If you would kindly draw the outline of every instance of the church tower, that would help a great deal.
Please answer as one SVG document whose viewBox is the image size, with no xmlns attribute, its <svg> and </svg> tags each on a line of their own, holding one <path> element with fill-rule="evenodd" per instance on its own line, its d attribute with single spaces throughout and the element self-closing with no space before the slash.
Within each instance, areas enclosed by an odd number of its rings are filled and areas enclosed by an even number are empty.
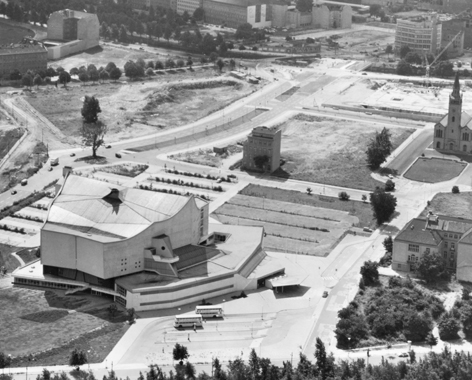
<svg viewBox="0 0 472 380">
<path fill-rule="evenodd" d="M 459 74 L 457 71 L 456 75 L 452 93 L 450 94 L 449 101 L 449 109 L 446 132 L 446 139 L 448 146 L 444 148 L 450 150 L 460 150 L 460 134 L 461 132 L 460 127 L 461 123 L 462 103 L 462 96 L 460 90 Z"/>
</svg>

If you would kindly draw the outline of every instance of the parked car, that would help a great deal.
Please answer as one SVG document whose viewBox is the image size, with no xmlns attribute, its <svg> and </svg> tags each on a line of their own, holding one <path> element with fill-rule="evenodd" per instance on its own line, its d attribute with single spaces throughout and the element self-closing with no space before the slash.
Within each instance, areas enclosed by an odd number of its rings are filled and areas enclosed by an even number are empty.
<svg viewBox="0 0 472 380">
<path fill-rule="evenodd" d="M 328 292 L 326 291 L 324 291 L 322 296 L 323 298 L 327 298 L 328 296 Z"/>
<path fill-rule="evenodd" d="M 115 155 L 116 158 L 121 158 L 122 157 L 121 154 L 117 153 Z"/>
<path fill-rule="evenodd" d="M 12 190 L 11 193 L 13 195 L 17 194 L 17 191 L 16 190 Z"/>
<path fill-rule="evenodd" d="M 27 185 L 28 181 L 27 179 L 22 179 L 24 180 L 20 180 L 22 181 L 20 182 L 22 186 L 23 186 Z"/>
<path fill-rule="evenodd" d="M 75 157 L 75 153 L 71 153 L 70 156 L 71 157 Z"/>
<path fill-rule="evenodd" d="M 106 145 L 105 148 L 108 149 L 112 148 L 112 146 L 110 145 Z"/>
</svg>

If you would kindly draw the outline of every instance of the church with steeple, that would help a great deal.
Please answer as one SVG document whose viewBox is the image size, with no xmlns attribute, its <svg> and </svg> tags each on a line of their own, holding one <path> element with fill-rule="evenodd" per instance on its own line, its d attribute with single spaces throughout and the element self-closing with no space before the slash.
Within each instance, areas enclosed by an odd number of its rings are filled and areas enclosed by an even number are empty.
<svg viewBox="0 0 472 380">
<path fill-rule="evenodd" d="M 433 146 L 435 149 L 445 153 L 451 153 L 472 154 L 472 116 L 466 112 L 462 110 L 462 95 L 460 92 L 459 74 L 457 72 L 455 79 L 453 90 L 449 97 L 449 112 L 435 125 Z"/>
</svg>

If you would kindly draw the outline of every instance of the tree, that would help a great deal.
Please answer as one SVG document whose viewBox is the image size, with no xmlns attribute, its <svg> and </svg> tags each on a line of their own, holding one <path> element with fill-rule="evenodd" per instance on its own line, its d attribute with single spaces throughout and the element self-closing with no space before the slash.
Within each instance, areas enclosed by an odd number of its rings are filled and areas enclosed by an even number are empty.
<svg viewBox="0 0 472 380">
<path fill-rule="evenodd" d="M 144 76 L 144 71 L 143 67 L 139 65 L 132 61 L 128 61 L 124 66 L 125 74 L 128 78 L 133 79 Z"/>
<path fill-rule="evenodd" d="M 126 25 L 121 25 L 119 31 L 119 33 L 118 38 L 120 42 L 124 42 L 124 43 L 128 42 L 128 32 L 125 26 Z"/>
<path fill-rule="evenodd" d="M 164 32 L 164 37 L 168 42 L 168 44 L 171 36 L 172 36 L 173 30 L 171 25 L 167 24 L 165 27 Z"/>
<path fill-rule="evenodd" d="M 225 64 L 222 59 L 218 59 L 216 63 L 218 67 L 220 72 L 222 72 L 222 70 L 225 65 Z"/>
<path fill-rule="evenodd" d="M 374 138 L 369 142 L 367 152 L 366 150 L 368 164 L 372 170 L 378 169 L 383 162 L 385 162 L 387 157 L 389 156 L 392 149 L 391 137 L 391 133 L 388 129 L 384 127 L 381 132 L 377 131 Z"/>
<path fill-rule="evenodd" d="M 426 343 L 431 346 L 431 350 L 433 346 L 437 345 L 438 341 L 438 339 L 434 336 L 432 332 L 430 331 L 426 338 Z"/>
<path fill-rule="evenodd" d="M 340 200 L 347 201 L 350 199 L 350 195 L 346 192 L 344 191 L 342 191 L 338 193 L 338 197 Z"/>
<path fill-rule="evenodd" d="M 75 67 L 69 70 L 69 74 L 72 76 L 77 75 L 80 73 L 78 68 Z"/>
<path fill-rule="evenodd" d="M 88 71 L 89 76 L 90 80 L 94 83 L 99 80 L 100 76 L 100 75 L 97 69 L 93 70 Z"/>
<path fill-rule="evenodd" d="M 111 303 L 108 308 L 108 312 L 111 318 L 114 318 L 118 312 L 118 308 L 116 304 L 115 303 Z"/>
<path fill-rule="evenodd" d="M 332 361 L 328 357 L 326 351 L 325 346 L 321 339 L 317 337 L 316 340 L 315 350 L 316 366 L 320 374 L 321 380 L 325 380 L 330 376 L 334 375 L 334 367 Z"/>
<path fill-rule="evenodd" d="M 11 356 L 5 354 L 4 352 L 0 352 L 0 368 L 4 368 L 10 366 L 11 364 Z"/>
<path fill-rule="evenodd" d="M 455 194 L 461 193 L 460 192 L 459 187 L 457 186 L 453 186 L 452 189 L 452 193 Z"/>
<path fill-rule="evenodd" d="M 407 63 L 420 65 L 423 61 L 422 57 L 416 52 L 409 52 L 404 58 L 404 59 Z"/>
<path fill-rule="evenodd" d="M 95 96 L 90 96 L 86 95 L 83 102 L 83 106 L 81 110 L 81 114 L 85 123 L 93 123 L 97 121 L 98 119 L 98 115 L 101 111 L 99 103 L 99 100 L 94 97 Z"/>
<path fill-rule="evenodd" d="M 447 272 L 446 268 L 446 264 L 445 260 L 441 254 L 435 252 L 431 251 L 427 251 L 421 256 L 416 264 L 416 272 L 428 283 L 433 283 L 437 281 L 442 278 L 444 278 Z"/>
<path fill-rule="evenodd" d="M 27 73 L 22 78 L 22 82 L 21 82 L 23 86 L 30 88 L 33 86 L 33 80 L 32 76 Z"/>
<path fill-rule="evenodd" d="M 253 380 L 255 380 L 259 379 L 260 375 L 260 358 L 258 357 L 256 352 L 254 348 L 253 347 L 250 353 L 248 364 L 252 377 Z"/>
<path fill-rule="evenodd" d="M 389 44 L 388 44 L 385 49 L 385 52 L 388 56 L 389 59 L 389 55 L 393 53 L 393 46 Z"/>
<path fill-rule="evenodd" d="M 365 262 L 363 266 L 361 267 L 360 272 L 364 281 L 365 286 L 370 286 L 375 285 L 377 284 L 379 280 L 378 263 L 369 260 Z"/>
<path fill-rule="evenodd" d="M 369 11 L 371 16 L 377 16 L 381 10 L 381 5 L 377 4 L 371 4 L 370 7 Z"/>
<path fill-rule="evenodd" d="M 400 53 L 400 58 L 402 59 L 406 58 L 404 57 L 412 50 L 406 45 L 402 45 L 400 48 L 399 55 Z"/>
<path fill-rule="evenodd" d="M 386 192 L 389 192 L 394 190 L 395 188 L 395 183 L 390 179 L 388 179 L 385 184 L 385 188 L 384 186 Z"/>
<path fill-rule="evenodd" d="M 415 312 L 411 312 L 403 317 L 404 321 L 403 323 L 404 327 L 403 332 L 407 340 L 410 340 L 414 342 L 424 341 L 431 330 L 433 326 L 432 320 L 430 316 L 425 313 L 421 314 Z"/>
<path fill-rule="evenodd" d="M 61 85 L 62 83 L 65 89 L 68 82 L 69 83 L 71 81 L 71 77 L 70 74 L 65 71 L 62 71 L 59 76 L 59 78 L 58 80 Z"/>
<path fill-rule="evenodd" d="M 39 88 L 39 87 L 42 83 L 42 79 L 40 75 L 38 74 L 36 74 L 33 80 L 33 84 L 37 86 L 38 90 Z"/>
<path fill-rule="evenodd" d="M 313 0 L 297 0 L 296 3 L 296 9 L 303 13 L 310 12 L 312 11 L 313 5 Z"/>
<path fill-rule="evenodd" d="M 193 14 L 193 18 L 198 21 L 200 21 L 204 19 L 204 15 L 205 13 L 203 8 L 201 7 L 197 7 L 199 8 L 196 8 Z"/>
<path fill-rule="evenodd" d="M 460 325 L 458 321 L 454 317 L 451 313 L 446 313 L 441 319 L 438 324 L 439 336 L 441 340 L 452 340 L 458 338 L 458 333 L 460 329 Z"/>
<path fill-rule="evenodd" d="M 239 25 L 236 31 L 235 36 L 236 39 L 250 39 L 253 33 L 252 29 L 252 25 L 248 23 L 244 23 Z"/>
<path fill-rule="evenodd" d="M 111 69 L 110 74 L 110 78 L 115 81 L 119 79 L 121 77 L 122 73 L 122 72 L 118 67 L 114 67 L 116 68 Z"/>
<path fill-rule="evenodd" d="M 104 70 L 100 72 L 99 76 L 101 81 L 103 82 L 109 79 L 110 77 L 109 73 L 105 70 Z"/>
<path fill-rule="evenodd" d="M 104 137 L 107 132 L 107 127 L 102 121 L 98 121 L 91 123 L 83 123 L 81 132 L 83 145 L 92 147 L 92 154 L 93 158 L 96 158 L 96 152 L 100 146 L 104 145 Z"/>
<path fill-rule="evenodd" d="M 181 68 L 185 66 L 185 61 L 181 59 L 178 59 L 176 63 L 177 67 Z"/>
<path fill-rule="evenodd" d="M 79 366 L 87 363 L 88 361 L 87 356 L 85 352 L 76 348 L 71 352 L 71 355 L 69 359 L 69 365 L 72 366 Z"/>
<path fill-rule="evenodd" d="M 173 349 L 173 359 L 180 362 L 178 363 L 181 365 L 183 365 L 183 360 L 187 360 L 189 356 L 188 352 L 187 347 L 183 346 L 178 343 L 177 342 Z"/>
<path fill-rule="evenodd" d="M 79 80 L 84 83 L 85 83 L 89 80 L 89 76 L 87 72 L 85 71 L 81 71 L 83 72 L 80 72 L 79 76 Z"/>
<path fill-rule="evenodd" d="M 111 71 L 117 67 L 115 63 L 114 62 L 110 62 L 106 65 L 105 69 L 107 72 L 111 74 Z"/>
<path fill-rule="evenodd" d="M 442 77 L 450 77 L 454 75 L 454 68 L 452 63 L 448 61 L 443 61 L 438 63 L 435 67 L 433 72 L 435 76 Z"/>
<path fill-rule="evenodd" d="M 384 247 L 386 252 L 391 253 L 393 252 L 393 240 L 391 236 L 389 236 L 385 238 L 382 244 L 383 244 Z"/>
<path fill-rule="evenodd" d="M 374 216 L 376 219 L 379 225 L 389 220 L 393 214 L 395 210 L 397 203 L 397 199 L 391 193 L 386 193 L 383 189 L 377 188 L 374 192 L 370 194 L 370 201 Z"/>
</svg>

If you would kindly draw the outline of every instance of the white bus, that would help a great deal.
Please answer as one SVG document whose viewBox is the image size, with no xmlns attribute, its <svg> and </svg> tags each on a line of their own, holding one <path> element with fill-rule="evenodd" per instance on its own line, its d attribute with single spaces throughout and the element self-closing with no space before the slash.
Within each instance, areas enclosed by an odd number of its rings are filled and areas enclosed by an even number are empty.
<svg viewBox="0 0 472 380">
<path fill-rule="evenodd" d="M 224 313 L 223 308 L 219 305 L 211 305 L 205 306 L 197 305 L 195 311 L 196 314 L 200 314 L 202 317 L 207 318 L 215 318 L 224 317 Z"/>
<path fill-rule="evenodd" d="M 181 315 L 175 316 L 174 327 L 178 328 L 191 327 L 201 327 L 202 325 L 202 315 L 198 314 L 183 314 L 185 315 Z"/>
</svg>

